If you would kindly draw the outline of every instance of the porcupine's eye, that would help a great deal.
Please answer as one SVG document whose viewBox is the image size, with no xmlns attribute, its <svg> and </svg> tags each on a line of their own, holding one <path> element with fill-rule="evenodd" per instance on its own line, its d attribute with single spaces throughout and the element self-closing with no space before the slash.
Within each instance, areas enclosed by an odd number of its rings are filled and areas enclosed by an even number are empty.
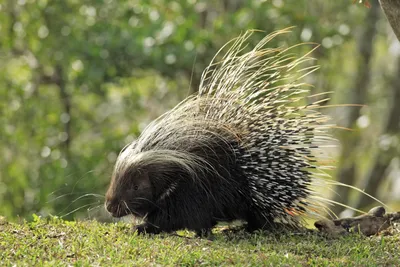
<svg viewBox="0 0 400 267">
<path fill-rule="evenodd" d="M 136 191 L 137 191 L 139 187 L 136 185 L 132 188 Z"/>
</svg>

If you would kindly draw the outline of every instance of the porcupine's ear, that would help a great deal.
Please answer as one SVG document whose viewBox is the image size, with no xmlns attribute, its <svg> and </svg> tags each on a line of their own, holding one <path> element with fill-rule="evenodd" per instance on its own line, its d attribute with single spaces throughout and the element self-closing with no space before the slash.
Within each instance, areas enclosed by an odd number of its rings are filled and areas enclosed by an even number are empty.
<svg viewBox="0 0 400 267">
<path fill-rule="evenodd" d="M 180 180 L 182 179 L 183 175 L 182 171 L 176 164 L 169 162 L 165 167 L 161 164 L 157 166 L 148 166 L 148 173 L 149 181 L 151 185 L 153 191 L 153 195 L 155 200 L 163 200 L 175 191 Z"/>
</svg>

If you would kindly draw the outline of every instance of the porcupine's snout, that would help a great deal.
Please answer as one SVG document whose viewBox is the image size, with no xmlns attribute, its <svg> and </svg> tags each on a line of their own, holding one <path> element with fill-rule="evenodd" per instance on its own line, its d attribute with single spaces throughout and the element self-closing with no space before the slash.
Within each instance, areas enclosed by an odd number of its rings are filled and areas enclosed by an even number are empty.
<svg viewBox="0 0 400 267">
<path fill-rule="evenodd" d="M 109 213 L 114 217 L 120 217 L 119 214 L 120 213 L 119 210 L 120 210 L 118 201 L 114 200 L 106 200 L 105 203 L 105 208 L 108 213 Z"/>
<path fill-rule="evenodd" d="M 105 202 L 105 205 L 106 211 L 110 213 L 111 214 L 117 213 L 116 212 L 116 205 L 112 205 L 112 202 L 108 200 L 108 201 Z"/>
<path fill-rule="evenodd" d="M 121 217 L 125 215 L 123 214 L 125 209 L 121 206 L 121 200 L 117 197 L 115 195 L 115 191 L 114 193 L 113 189 L 111 185 L 110 187 L 106 194 L 105 199 L 105 203 L 104 203 L 106 211 L 112 215 L 114 217 Z"/>
</svg>

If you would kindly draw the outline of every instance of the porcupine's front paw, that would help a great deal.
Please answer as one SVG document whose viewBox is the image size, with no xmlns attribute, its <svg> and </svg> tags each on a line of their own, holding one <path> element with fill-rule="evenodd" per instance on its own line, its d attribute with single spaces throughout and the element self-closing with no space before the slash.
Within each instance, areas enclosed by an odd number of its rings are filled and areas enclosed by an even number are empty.
<svg viewBox="0 0 400 267">
<path fill-rule="evenodd" d="M 136 230 L 138 234 L 147 234 L 145 233 L 152 234 L 156 234 L 160 233 L 159 229 L 155 227 L 148 224 L 148 223 L 144 223 L 139 225 L 135 225 L 132 227 L 132 231 L 135 232 Z"/>
</svg>

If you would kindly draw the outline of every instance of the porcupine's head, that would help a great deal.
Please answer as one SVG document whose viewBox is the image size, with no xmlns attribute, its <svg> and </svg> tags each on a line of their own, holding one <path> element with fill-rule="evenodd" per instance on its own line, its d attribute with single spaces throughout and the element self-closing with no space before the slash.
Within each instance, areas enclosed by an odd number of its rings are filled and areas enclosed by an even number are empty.
<svg viewBox="0 0 400 267">
<path fill-rule="evenodd" d="M 163 199 L 175 189 L 178 180 L 177 177 L 182 177 L 185 171 L 183 170 L 178 157 L 171 151 L 152 150 L 148 151 L 138 152 L 133 143 L 124 148 L 118 157 L 109 187 L 106 196 L 106 201 L 105 205 L 108 212 L 114 217 L 120 217 L 131 214 L 138 217 L 143 217 L 154 209 L 159 208 L 157 202 Z"/>
<path fill-rule="evenodd" d="M 120 154 L 117 160 L 112 178 L 106 196 L 106 201 L 105 205 L 108 212 L 114 217 L 121 217 L 131 214 L 138 217 L 143 217 L 154 209 L 158 207 L 157 202 L 171 192 L 176 184 L 176 177 L 182 176 L 180 167 L 168 153 L 160 151 L 153 151 L 137 152 L 132 144 L 126 147 Z"/>
<path fill-rule="evenodd" d="M 152 209 L 153 197 L 154 194 L 150 178 L 149 167 L 142 163 L 140 154 L 134 156 L 134 152 L 132 145 L 128 145 L 119 155 L 106 196 L 105 208 L 114 217 L 121 217 L 130 214 L 141 217 L 143 216 Z"/>
</svg>

